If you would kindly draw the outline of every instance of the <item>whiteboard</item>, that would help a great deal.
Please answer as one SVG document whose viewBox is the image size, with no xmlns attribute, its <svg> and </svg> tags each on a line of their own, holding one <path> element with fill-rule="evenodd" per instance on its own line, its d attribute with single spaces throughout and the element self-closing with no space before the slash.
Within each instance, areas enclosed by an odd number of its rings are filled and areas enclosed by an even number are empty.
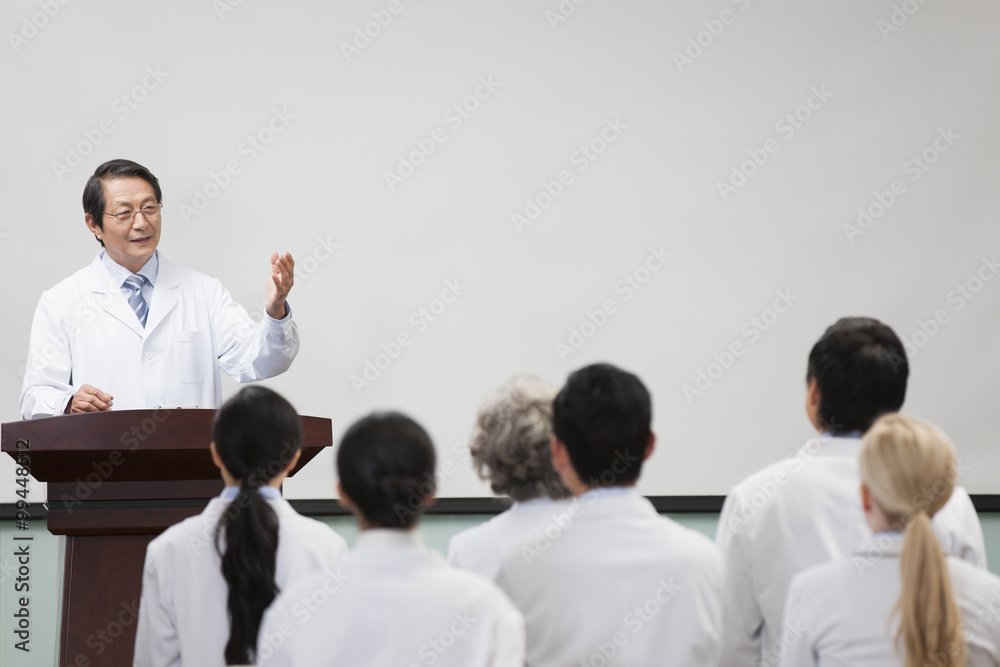
<svg viewBox="0 0 1000 667">
<path fill-rule="evenodd" d="M 160 250 L 174 261 L 218 277 L 249 311 L 260 312 L 271 249 L 291 251 L 298 263 L 291 300 L 303 347 L 289 372 L 265 383 L 286 395 L 301 413 L 332 417 L 337 433 L 371 409 L 403 409 L 427 426 L 448 469 L 439 494 L 452 497 L 491 495 L 468 466 L 466 444 L 478 402 L 513 373 L 531 372 L 561 383 L 572 369 L 605 360 L 638 373 L 653 394 L 658 450 L 644 468 L 639 490 L 650 495 L 723 495 L 737 480 L 798 447 L 812 432 L 803 408 L 807 354 L 826 326 L 845 315 L 877 316 L 907 340 L 913 368 L 905 410 L 941 424 L 960 447 L 964 485 L 973 493 L 998 493 L 998 299 L 1000 107 L 1000 4 L 988 2 L 726 0 L 671 2 L 588 0 L 382 0 L 346 1 L 184 0 L 167 3 L 6 1 L 1 9 L 7 45 L 0 52 L 5 99 L 0 249 L 6 288 L 0 419 L 15 420 L 32 310 L 41 292 L 90 261 L 99 249 L 85 228 L 80 200 L 86 178 L 104 160 L 126 156 L 147 166 L 161 179 L 165 206 Z M 291 498 L 333 498 L 333 454 L 326 452 L 286 486 Z M 14 476 L 6 457 L 0 475 Z"/>
</svg>

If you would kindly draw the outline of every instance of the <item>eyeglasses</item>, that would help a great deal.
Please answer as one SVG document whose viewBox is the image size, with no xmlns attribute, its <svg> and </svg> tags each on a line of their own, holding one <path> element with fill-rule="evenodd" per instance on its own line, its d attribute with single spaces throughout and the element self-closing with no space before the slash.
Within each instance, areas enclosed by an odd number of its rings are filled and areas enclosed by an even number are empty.
<svg viewBox="0 0 1000 667">
<path fill-rule="evenodd" d="M 119 221 L 125 223 L 130 223 L 134 220 L 135 216 L 141 212 L 146 220 L 150 220 L 159 218 L 162 205 L 147 205 L 138 210 L 128 210 L 115 213 L 103 213 L 106 215 L 114 217 Z"/>
</svg>

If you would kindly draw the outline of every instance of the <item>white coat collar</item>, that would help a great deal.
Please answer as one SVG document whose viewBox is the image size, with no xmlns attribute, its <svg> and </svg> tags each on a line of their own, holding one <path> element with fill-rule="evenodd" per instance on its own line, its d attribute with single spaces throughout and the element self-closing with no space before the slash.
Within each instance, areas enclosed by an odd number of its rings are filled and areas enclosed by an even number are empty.
<svg viewBox="0 0 1000 667">
<path fill-rule="evenodd" d="M 120 292 L 120 288 L 111 277 L 98 254 L 84 272 L 84 284 L 92 293 L 104 296 L 96 301 L 104 310 L 121 322 L 140 337 L 147 338 L 179 302 L 180 294 L 180 275 L 177 267 L 164 256 L 158 252 L 158 267 L 157 280 L 149 308 L 146 328 L 142 327 L 128 303 Z"/>
<path fill-rule="evenodd" d="M 861 439 L 857 437 L 835 436 L 827 434 L 822 434 L 808 440 L 798 451 L 797 456 L 805 458 L 814 457 L 850 457 L 857 458 L 861 447 Z"/>
<path fill-rule="evenodd" d="M 650 501 L 641 495 L 635 487 L 617 486 L 591 489 L 578 496 L 576 502 L 581 506 L 581 518 L 598 518 L 655 517 L 659 516 L 657 512 Z"/>
<path fill-rule="evenodd" d="M 905 534 L 904 532 L 894 531 L 886 531 L 873 534 L 866 538 L 858 547 L 855 551 L 853 556 L 860 557 L 898 557 L 900 553 Z"/>
<path fill-rule="evenodd" d="M 415 530 L 375 528 L 361 531 L 356 539 L 354 551 L 378 551 L 382 552 L 393 551 L 426 551 L 426 547 L 419 533 Z"/>
</svg>

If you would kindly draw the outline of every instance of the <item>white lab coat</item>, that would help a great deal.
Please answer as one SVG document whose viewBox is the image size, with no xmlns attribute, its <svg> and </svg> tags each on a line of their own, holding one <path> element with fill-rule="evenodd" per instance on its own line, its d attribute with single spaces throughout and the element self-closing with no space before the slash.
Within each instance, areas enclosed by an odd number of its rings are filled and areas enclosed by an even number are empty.
<svg viewBox="0 0 1000 667">
<path fill-rule="evenodd" d="M 555 500 L 545 497 L 515 503 L 508 509 L 483 523 L 460 532 L 453 536 L 449 543 L 448 559 L 451 564 L 462 569 L 474 572 L 494 581 L 499 570 L 501 555 L 505 550 L 527 538 L 532 538 L 562 514 L 566 514 L 574 503 L 579 504 L 575 499 Z"/>
<path fill-rule="evenodd" d="M 524 667 L 524 618 L 496 586 L 480 576 L 450 567 L 438 553 L 426 549 L 415 532 L 396 529 L 373 529 L 360 532 L 355 546 L 336 570 L 309 577 L 284 590 L 267 611 L 258 638 L 258 665 L 273 667 L 409 667 L 431 665 L 438 667 Z"/>
<path fill-rule="evenodd" d="M 722 667 L 751 667 L 753 659 L 776 648 L 784 631 L 782 614 L 790 579 L 810 567 L 848 556 L 871 534 L 864 518 L 860 498 L 860 477 L 857 459 L 861 444 L 860 438 L 822 436 L 808 441 L 795 455 L 761 470 L 736 486 L 725 501 L 719 520 L 716 539 L 725 560 L 724 649 Z M 985 569 L 986 565 L 985 543 L 978 517 L 966 491 L 957 486 L 949 502 L 934 516 L 934 524 L 945 550 Z"/>
<path fill-rule="evenodd" d="M 792 579 L 784 615 L 787 625 L 780 656 L 775 653 L 765 656 L 764 666 L 803 667 L 857 667 L 897 667 L 903 663 L 901 645 L 898 654 L 892 646 L 899 626 L 899 615 L 892 612 L 900 596 L 901 576 L 898 556 L 903 538 L 903 533 L 878 533 L 850 557 L 810 568 Z M 1000 577 L 950 555 L 947 562 L 956 601 L 962 614 L 964 634 L 969 648 L 968 667 L 998 667 L 1000 659 Z"/>
<path fill-rule="evenodd" d="M 114 396 L 113 410 L 178 407 L 217 408 L 221 403 L 220 368 L 238 382 L 261 380 L 286 371 L 299 349 L 298 331 L 290 316 L 277 322 L 264 315 L 256 324 L 217 279 L 174 264 L 158 253 L 159 268 L 144 329 L 117 285 L 113 283 L 98 254 L 92 263 L 43 293 L 35 311 L 19 408 L 23 419 L 62 414 L 70 398 L 83 383 L 92 385 Z"/>
<path fill-rule="evenodd" d="M 527 628 L 527 665 L 534 667 L 570 667 L 602 665 L 609 667 L 712 667 L 718 664 L 721 641 L 722 561 L 717 549 L 710 539 L 658 514 L 649 501 L 628 486 L 588 491 L 579 497 L 579 508 L 568 517 L 553 519 L 539 534 L 504 552 L 497 583 L 524 614 Z"/>
<path fill-rule="evenodd" d="M 232 501 L 214 497 L 202 513 L 173 526 L 149 543 L 145 561 L 133 667 L 215 667 L 225 664 L 224 651 L 230 633 L 227 602 L 228 588 L 221 571 L 221 561 L 214 544 L 215 527 Z M 281 591 L 309 575 L 336 567 L 348 550 L 344 539 L 323 523 L 300 515 L 282 498 L 267 501 L 277 514 L 279 525 L 275 580 Z"/>
</svg>

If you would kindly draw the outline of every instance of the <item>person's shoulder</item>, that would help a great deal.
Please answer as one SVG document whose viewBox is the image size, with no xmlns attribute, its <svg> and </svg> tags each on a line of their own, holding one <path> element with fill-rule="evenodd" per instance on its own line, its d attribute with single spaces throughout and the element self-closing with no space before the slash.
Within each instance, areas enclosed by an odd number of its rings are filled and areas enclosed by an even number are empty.
<svg viewBox="0 0 1000 667">
<path fill-rule="evenodd" d="M 1000 601 L 1000 577 L 989 571 L 957 556 L 948 554 L 946 561 L 956 589 L 977 592 L 987 596 L 995 595 Z"/>
<path fill-rule="evenodd" d="M 299 514 L 283 497 L 272 502 L 279 519 L 279 531 L 293 535 L 297 538 L 301 537 L 308 542 L 320 541 L 329 544 L 334 544 L 340 547 L 346 547 L 346 542 L 343 537 L 327 524 L 319 520 Z"/>
<path fill-rule="evenodd" d="M 81 286 L 84 282 L 91 282 L 96 276 L 100 276 L 98 270 L 103 268 L 100 264 L 99 255 L 89 263 L 50 287 L 44 290 L 42 294 L 42 299 L 57 299 L 69 296 L 74 296 L 79 293 Z"/>
<path fill-rule="evenodd" d="M 668 552 L 674 554 L 674 558 L 682 560 L 692 565 L 696 565 L 709 569 L 722 569 L 722 559 L 720 550 L 713 540 L 701 532 L 683 525 L 668 517 L 659 515 L 653 523 L 659 530 L 660 538 Z"/>
<path fill-rule="evenodd" d="M 219 283 L 218 279 L 193 268 L 173 262 L 161 253 L 158 256 L 159 265 L 158 272 L 158 281 L 160 276 L 167 275 L 174 273 L 180 280 L 210 283 Z"/>
</svg>

